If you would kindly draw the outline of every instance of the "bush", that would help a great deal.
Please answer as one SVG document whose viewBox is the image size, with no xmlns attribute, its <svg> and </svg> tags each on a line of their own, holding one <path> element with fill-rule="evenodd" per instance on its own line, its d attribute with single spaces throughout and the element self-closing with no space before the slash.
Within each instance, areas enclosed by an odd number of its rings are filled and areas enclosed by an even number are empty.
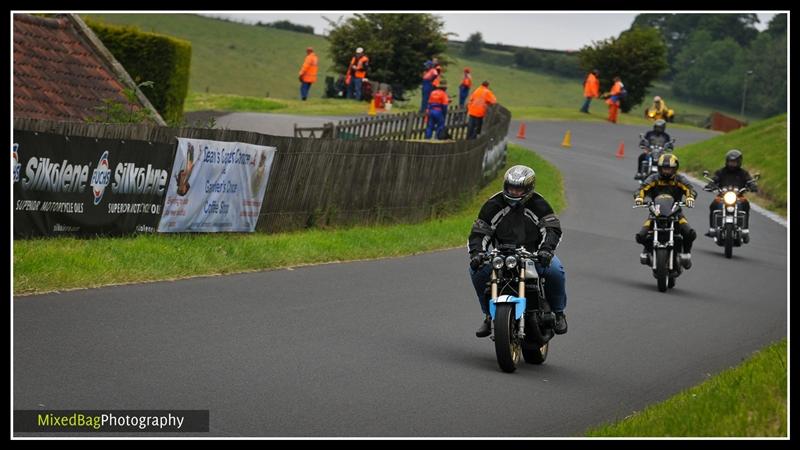
<svg viewBox="0 0 800 450">
<path fill-rule="evenodd" d="M 85 19 L 87 24 L 130 75 L 137 84 L 147 81 L 153 81 L 152 87 L 144 91 L 148 99 L 167 123 L 179 123 L 182 119 L 184 101 L 188 91 L 188 86 L 191 56 L 191 44 L 187 41 L 155 33 L 144 32 L 133 26 L 118 27 Z"/>
</svg>

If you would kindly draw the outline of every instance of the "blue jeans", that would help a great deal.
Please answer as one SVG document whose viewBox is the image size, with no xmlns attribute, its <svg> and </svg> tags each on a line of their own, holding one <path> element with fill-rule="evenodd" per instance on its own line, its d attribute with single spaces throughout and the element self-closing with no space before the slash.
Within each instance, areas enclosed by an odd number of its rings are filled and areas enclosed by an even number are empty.
<svg viewBox="0 0 800 450">
<path fill-rule="evenodd" d="M 545 293 L 548 302 L 553 312 L 561 312 L 565 310 L 567 299 L 565 285 L 566 280 L 564 268 L 557 256 L 554 256 L 549 267 L 545 269 L 538 263 L 536 263 L 537 272 L 545 279 Z M 484 298 L 484 292 L 491 277 L 491 265 L 488 264 L 474 272 L 470 266 L 468 269 L 473 285 L 476 291 L 481 308 L 484 314 L 489 314 L 489 294 Z"/>
<path fill-rule="evenodd" d="M 431 138 L 435 129 L 437 139 L 440 139 L 442 131 L 443 131 L 445 122 L 445 117 L 444 112 L 440 109 L 431 108 L 428 119 L 427 126 L 425 133 L 425 139 L 431 139 Z"/>
<path fill-rule="evenodd" d="M 459 89 L 459 106 L 464 106 L 464 105 L 469 93 L 469 87 L 464 86 L 460 86 Z"/>
<path fill-rule="evenodd" d="M 427 81 L 423 81 L 422 88 L 422 97 L 421 102 L 420 113 L 424 113 L 427 109 L 427 107 L 430 95 L 433 89 L 431 82 Z"/>
<path fill-rule="evenodd" d="M 348 93 L 348 97 L 353 98 L 357 100 L 361 100 L 361 82 L 364 81 L 360 78 L 353 77 L 350 81 L 350 90 Z"/>
<path fill-rule="evenodd" d="M 590 97 L 586 97 L 586 99 L 581 109 L 579 110 L 582 112 L 588 113 L 589 112 L 589 108 L 592 98 Z"/>
<path fill-rule="evenodd" d="M 302 100 L 306 100 L 308 96 L 310 89 L 312 83 L 310 83 L 302 82 L 300 88 L 300 95 Z"/>
<path fill-rule="evenodd" d="M 481 131 L 483 118 L 474 117 L 470 115 L 468 121 L 467 139 L 475 139 Z"/>
</svg>

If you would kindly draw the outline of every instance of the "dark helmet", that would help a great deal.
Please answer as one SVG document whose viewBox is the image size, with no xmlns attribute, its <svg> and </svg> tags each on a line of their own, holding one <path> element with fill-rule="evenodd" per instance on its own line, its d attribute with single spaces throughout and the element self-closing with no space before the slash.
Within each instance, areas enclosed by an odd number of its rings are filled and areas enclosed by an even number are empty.
<svg viewBox="0 0 800 450">
<path fill-rule="evenodd" d="M 504 182 L 503 195 L 507 203 L 512 206 L 526 202 L 534 192 L 536 175 L 533 169 L 523 165 L 516 165 L 507 170 L 504 177 Z"/>
<path fill-rule="evenodd" d="M 657 162 L 658 171 L 659 175 L 662 179 L 670 179 L 674 177 L 677 172 L 679 166 L 679 162 L 677 156 L 673 154 L 669 153 L 663 153 L 659 158 Z M 665 169 L 669 168 L 673 168 L 669 173 L 665 173 Z"/>
<path fill-rule="evenodd" d="M 733 168 L 741 168 L 742 165 L 743 155 L 741 151 L 737 149 L 732 149 L 727 152 L 725 157 L 726 163 L 726 167 Z"/>
<path fill-rule="evenodd" d="M 661 119 L 658 120 L 654 122 L 653 129 L 654 131 L 660 133 L 664 133 L 666 129 L 666 124 L 665 120 Z"/>
</svg>

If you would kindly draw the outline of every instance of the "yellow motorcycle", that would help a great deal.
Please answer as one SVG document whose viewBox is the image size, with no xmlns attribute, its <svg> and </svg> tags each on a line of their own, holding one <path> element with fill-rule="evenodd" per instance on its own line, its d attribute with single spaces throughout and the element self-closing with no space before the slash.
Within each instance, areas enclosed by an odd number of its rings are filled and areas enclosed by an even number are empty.
<svg viewBox="0 0 800 450">
<path fill-rule="evenodd" d="M 667 108 L 662 108 L 661 110 L 657 110 L 653 108 L 646 108 L 645 111 L 645 118 L 655 121 L 656 120 L 662 119 L 668 122 L 674 122 L 674 110 Z"/>
</svg>

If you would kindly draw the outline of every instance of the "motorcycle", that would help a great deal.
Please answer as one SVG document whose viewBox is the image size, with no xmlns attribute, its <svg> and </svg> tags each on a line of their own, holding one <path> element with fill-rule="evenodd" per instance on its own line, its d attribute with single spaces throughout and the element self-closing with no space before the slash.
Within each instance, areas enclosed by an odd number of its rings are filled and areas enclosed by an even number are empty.
<svg viewBox="0 0 800 450">
<path fill-rule="evenodd" d="M 676 141 L 674 138 L 668 142 L 664 143 L 656 143 L 647 141 L 644 137 L 644 134 L 640 134 L 640 148 L 647 151 L 647 157 L 639 169 L 640 171 L 633 178 L 638 180 L 640 185 L 643 185 L 645 180 L 651 175 L 657 172 L 657 162 L 662 153 L 671 153 L 674 149 L 674 145 Z"/>
<path fill-rule="evenodd" d="M 703 189 L 709 192 L 714 192 L 722 200 L 723 209 L 713 211 L 713 220 L 716 230 L 713 239 L 718 246 L 724 247 L 725 258 L 732 258 L 733 247 L 739 247 L 744 243 L 749 243 L 749 234 L 743 232 L 744 224 L 748 222 L 747 212 L 739 210 L 739 206 L 744 198 L 743 194 L 750 190 L 749 185 L 741 188 L 730 186 L 719 186 L 715 184 L 713 179 L 708 176 L 709 172 L 705 170 L 702 175 L 713 184 Z M 761 174 L 755 174 L 751 182 L 757 181 Z"/>
<path fill-rule="evenodd" d="M 662 119 L 668 122 L 674 122 L 674 109 L 663 109 L 659 111 L 649 108 L 648 107 L 645 111 L 645 118 L 655 121 L 656 120 Z"/>
<path fill-rule="evenodd" d="M 515 372 L 522 356 L 528 364 L 541 364 L 546 360 L 549 349 L 549 342 L 554 335 L 555 316 L 546 300 L 544 288 L 544 278 L 540 277 L 534 264 L 538 261 L 538 253 L 531 253 L 524 248 L 511 245 L 501 245 L 485 255 L 484 264 L 491 264 L 490 295 L 489 309 L 492 321 L 490 338 L 494 341 L 498 365 L 505 372 Z"/>
<path fill-rule="evenodd" d="M 678 251 L 674 249 L 682 249 L 682 236 L 676 230 L 679 218 L 678 213 L 683 206 L 688 206 L 683 202 L 676 202 L 670 194 L 660 194 L 653 201 L 642 205 L 634 205 L 633 208 L 649 208 L 652 229 L 648 234 L 648 239 L 652 235 L 653 244 L 650 258 L 653 275 L 657 280 L 658 290 L 662 292 L 674 287 L 676 279 L 683 271 Z"/>
</svg>

